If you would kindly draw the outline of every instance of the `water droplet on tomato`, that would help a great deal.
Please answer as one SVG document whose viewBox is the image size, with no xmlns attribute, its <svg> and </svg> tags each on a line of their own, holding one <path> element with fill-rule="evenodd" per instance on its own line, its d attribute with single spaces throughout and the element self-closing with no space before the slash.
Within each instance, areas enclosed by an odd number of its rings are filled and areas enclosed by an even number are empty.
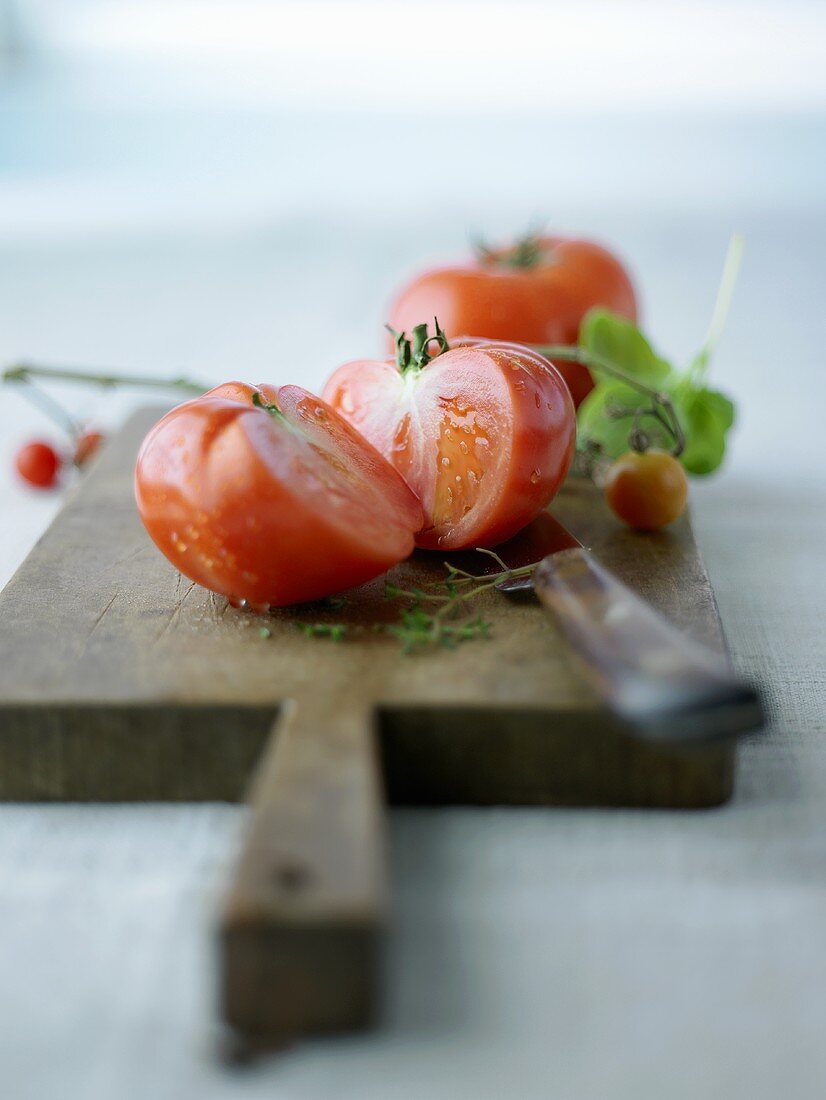
<svg viewBox="0 0 826 1100">
<path fill-rule="evenodd" d="M 229 605 L 236 609 L 244 610 L 247 606 L 247 599 L 231 596 L 227 598 Z"/>
<path fill-rule="evenodd" d="M 537 408 L 541 408 L 541 397 L 538 391 L 535 394 L 535 403 Z"/>
<path fill-rule="evenodd" d="M 465 454 L 469 454 L 469 448 L 467 443 L 463 440 L 459 443 L 461 453 Z"/>
<path fill-rule="evenodd" d="M 530 476 L 530 480 L 532 484 L 536 484 L 540 479 L 541 475 L 541 471 L 538 469 L 534 469 Z"/>
<path fill-rule="evenodd" d="M 441 460 L 441 465 L 446 468 L 450 466 L 450 460 L 447 456 L 443 456 Z"/>
<path fill-rule="evenodd" d="M 455 481 L 460 484 L 462 483 L 462 479 L 461 475 L 457 474 L 455 477 Z"/>
</svg>

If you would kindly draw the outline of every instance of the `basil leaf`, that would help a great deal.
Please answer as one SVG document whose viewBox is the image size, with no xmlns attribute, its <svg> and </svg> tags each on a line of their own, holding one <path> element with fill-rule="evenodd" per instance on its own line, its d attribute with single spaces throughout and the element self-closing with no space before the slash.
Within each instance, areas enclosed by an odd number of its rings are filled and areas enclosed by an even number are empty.
<svg viewBox="0 0 826 1100">
<path fill-rule="evenodd" d="M 709 389 L 677 386 L 672 396 L 676 413 L 686 437 L 686 445 L 680 460 L 688 472 L 695 475 L 708 475 L 720 466 L 726 450 L 727 434 L 734 421 L 734 407 L 731 401 L 721 393 Z"/>
<path fill-rule="evenodd" d="M 633 388 L 620 381 L 598 383 L 578 409 L 578 431 L 583 437 L 600 444 L 605 454 L 612 459 L 618 457 L 629 450 L 629 435 L 634 423 L 633 411 L 650 403 Z M 652 446 L 667 450 L 673 446 L 673 439 L 656 418 L 647 413 L 639 418 L 639 426 L 648 434 Z M 616 415 L 623 410 L 629 410 L 629 415 L 623 416 Z"/>
<path fill-rule="evenodd" d="M 580 330 L 580 345 L 593 354 L 607 361 L 646 384 L 659 387 L 672 373 L 671 366 L 657 355 L 640 330 L 631 322 L 604 309 L 593 309 L 586 314 Z"/>
<path fill-rule="evenodd" d="M 680 459 L 688 472 L 697 475 L 707 475 L 719 467 L 725 454 L 727 433 L 734 421 L 734 406 L 729 398 L 692 380 L 696 375 L 690 370 L 684 373 L 677 372 L 669 363 L 658 356 L 640 330 L 631 322 L 603 309 L 594 309 L 587 314 L 581 327 L 580 344 L 591 354 L 607 362 L 641 383 L 670 397 L 686 439 L 686 445 Z M 628 384 L 594 369 L 595 387 L 578 409 L 578 430 L 584 438 L 600 444 L 607 457 L 616 458 L 628 450 L 630 433 L 634 422 L 633 415 L 617 415 L 623 408 L 630 411 L 650 405 L 650 399 Z M 655 447 L 671 450 L 675 441 L 654 416 L 644 413 L 637 422 Z"/>
</svg>

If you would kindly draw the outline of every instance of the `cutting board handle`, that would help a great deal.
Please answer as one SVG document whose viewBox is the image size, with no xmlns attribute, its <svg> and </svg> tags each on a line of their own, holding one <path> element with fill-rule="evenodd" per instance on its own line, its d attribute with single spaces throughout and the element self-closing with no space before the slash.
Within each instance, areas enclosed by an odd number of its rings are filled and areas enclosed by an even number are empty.
<svg viewBox="0 0 826 1100">
<path fill-rule="evenodd" d="M 759 697 L 753 686 L 733 675 L 726 655 L 700 646 L 674 628 L 667 620 L 605 569 L 583 548 L 557 552 L 541 561 L 534 572 L 534 587 L 538 597 L 562 627 L 584 667 L 585 672 L 608 706 L 636 733 L 655 741 L 674 743 L 704 742 L 728 738 L 760 727 L 764 719 Z"/>
<path fill-rule="evenodd" d="M 378 941 L 385 908 L 385 885 L 382 790 L 372 715 L 325 693 L 320 687 L 318 697 L 284 704 L 253 780 L 250 796 L 251 816 L 241 857 L 224 910 L 222 925 L 222 994 L 225 1020 L 245 1034 L 274 1036 L 363 1026 L 373 1018 Z"/>
</svg>

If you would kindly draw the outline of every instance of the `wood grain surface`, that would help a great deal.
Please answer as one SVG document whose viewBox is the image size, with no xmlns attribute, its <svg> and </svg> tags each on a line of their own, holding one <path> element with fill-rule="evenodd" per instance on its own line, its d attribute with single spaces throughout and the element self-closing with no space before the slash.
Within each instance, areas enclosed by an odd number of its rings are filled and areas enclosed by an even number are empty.
<svg viewBox="0 0 826 1100">
<path fill-rule="evenodd" d="M 340 708 L 375 709 L 389 796 L 400 800 L 684 806 L 721 802 L 731 790 L 731 752 L 667 753 L 631 742 L 600 706 L 555 628 L 532 600 L 513 600 L 491 592 L 478 600 L 478 610 L 494 623 L 491 640 L 402 657 L 395 640 L 358 629 L 396 616 L 398 608 L 384 599 L 382 580 L 366 586 L 338 612 L 311 607 L 277 612 L 263 619 L 232 608 L 177 573 L 150 543 L 136 515 L 132 495 L 132 468 L 137 446 L 155 414 L 147 409 L 135 415 L 103 453 L 0 597 L 4 647 L 0 678 L 0 798 L 23 800 L 239 799 L 280 707 L 289 700 L 299 709 L 323 696 Z M 711 587 L 687 520 L 658 535 L 639 535 L 617 526 L 590 485 L 569 482 L 553 510 L 609 568 L 689 635 L 723 653 L 723 636 Z M 403 586 L 443 577 L 441 556 L 421 554 L 396 569 L 394 579 Z M 341 644 L 304 636 L 295 624 L 308 619 L 345 621 L 357 630 Z M 265 621 L 271 636 L 260 636 Z"/>
<path fill-rule="evenodd" d="M 246 848 L 229 893 L 222 929 L 224 1010 L 229 1021 L 249 1032 L 338 1029 L 361 1025 L 371 1017 L 379 935 L 386 907 L 380 786 L 396 803 L 443 803 L 700 807 L 720 804 L 732 792 L 733 750 L 728 746 L 688 751 L 644 744 L 631 739 L 599 704 L 556 630 L 535 602 L 486 593 L 477 607 L 493 624 L 491 640 L 404 657 L 395 640 L 368 629 L 397 615 L 379 580 L 357 591 L 340 611 L 303 608 L 254 617 L 182 578 L 150 543 L 137 518 L 132 497 L 132 469 L 138 444 L 156 414 L 144 409 L 112 440 L 0 598 L 5 646 L 0 672 L 0 798 L 22 800 L 239 799 L 269 738 L 251 793 L 252 813 Z M 638 536 L 615 525 L 592 486 L 571 482 L 553 510 L 600 559 L 687 634 L 724 654 L 724 643 L 713 595 L 687 520 L 662 535 Z M 440 556 L 420 554 L 393 571 L 404 588 L 444 576 Z M 305 636 L 295 624 L 308 618 L 344 620 L 353 628 L 343 643 Z"/>
</svg>

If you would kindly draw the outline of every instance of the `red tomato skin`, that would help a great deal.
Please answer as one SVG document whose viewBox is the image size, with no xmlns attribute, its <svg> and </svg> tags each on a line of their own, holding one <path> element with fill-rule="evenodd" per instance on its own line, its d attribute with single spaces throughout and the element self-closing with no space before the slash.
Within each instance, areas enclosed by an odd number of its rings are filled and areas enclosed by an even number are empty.
<svg viewBox="0 0 826 1100">
<path fill-rule="evenodd" d="M 81 433 L 76 442 L 73 459 L 74 464 L 79 468 L 83 467 L 98 451 L 104 440 L 104 436 L 99 431 L 88 429 Z"/>
<path fill-rule="evenodd" d="M 412 532 L 420 522 L 419 504 L 393 470 L 321 401 L 297 387 L 256 387 L 230 382 L 169 412 L 150 432 L 142 446 L 136 466 L 135 493 L 141 519 L 155 544 L 180 572 L 206 588 L 257 608 L 307 602 L 371 580 L 408 555 L 413 547 Z M 348 519 L 346 506 L 359 510 L 358 497 L 337 507 L 330 503 L 330 489 L 306 473 L 315 461 L 313 447 L 291 437 L 292 431 L 251 403 L 257 389 L 267 403 L 290 407 L 287 416 L 298 423 L 295 407 L 306 399 L 366 454 L 365 463 L 376 463 L 378 488 L 357 478 L 356 483 L 378 517 L 379 531 L 365 531 L 370 515 Z M 346 495 L 348 480 L 333 465 L 326 472 L 332 486 Z M 386 478 L 387 495 L 380 492 Z"/>
<path fill-rule="evenodd" d="M 15 466 L 20 477 L 31 486 L 42 489 L 52 488 L 57 483 L 62 465 L 62 461 L 58 453 L 52 445 L 43 441 L 33 441 L 21 446 L 15 457 Z"/>
<path fill-rule="evenodd" d="M 572 460 L 575 443 L 575 416 L 571 397 L 560 375 L 548 361 L 531 349 L 502 342 L 462 339 L 426 366 L 412 385 L 417 386 L 430 373 L 426 383 L 440 391 L 460 394 L 471 405 L 478 399 L 479 390 L 496 386 L 496 415 L 507 419 L 506 461 L 493 495 L 475 515 L 447 528 L 427 518 L 431 494 L 426 469 L 418 474 L 407 467 L 407 455 L 400 456 L 395 445 L 407 407 L 399 402 L 406 385 L 393 361 L 357 361 L 343 365 L 333 374 L 323 391 L 326 400 L 353 423 L 397 468 L 423 502 L 426 524 L 416 535 L 416 545 L 422 548 L 448 550 L 497 545 L 514 535 L 544 509 L 560 488 Z M 431 454 L 435 464 L 434 438 L 422 444 L 422 454 Z"/>
<path fill-rule="evenodd" d="M 588 241 L 546 236 L 541 240 L 547 256 L 531 268 L 514 268 L 498 264 L 494 258 L 429 269 L 409 282 L 392 302 L 388 320 L 393 329 L 410 333 L 415 324 L 437 317 L 450 342 L 463 333 L 492 340 L 513 341 L 528 345 L 577 344 L 582 319 L 591 308 L 603 307 L 636 322 L 637 302 L 633 285 L 622 263 L 604 247 Z M 583 365 L 563 360 L 554 362 L 570 388 L 576 408 L 594 386 L 590 374 Z"/>
</svg>

